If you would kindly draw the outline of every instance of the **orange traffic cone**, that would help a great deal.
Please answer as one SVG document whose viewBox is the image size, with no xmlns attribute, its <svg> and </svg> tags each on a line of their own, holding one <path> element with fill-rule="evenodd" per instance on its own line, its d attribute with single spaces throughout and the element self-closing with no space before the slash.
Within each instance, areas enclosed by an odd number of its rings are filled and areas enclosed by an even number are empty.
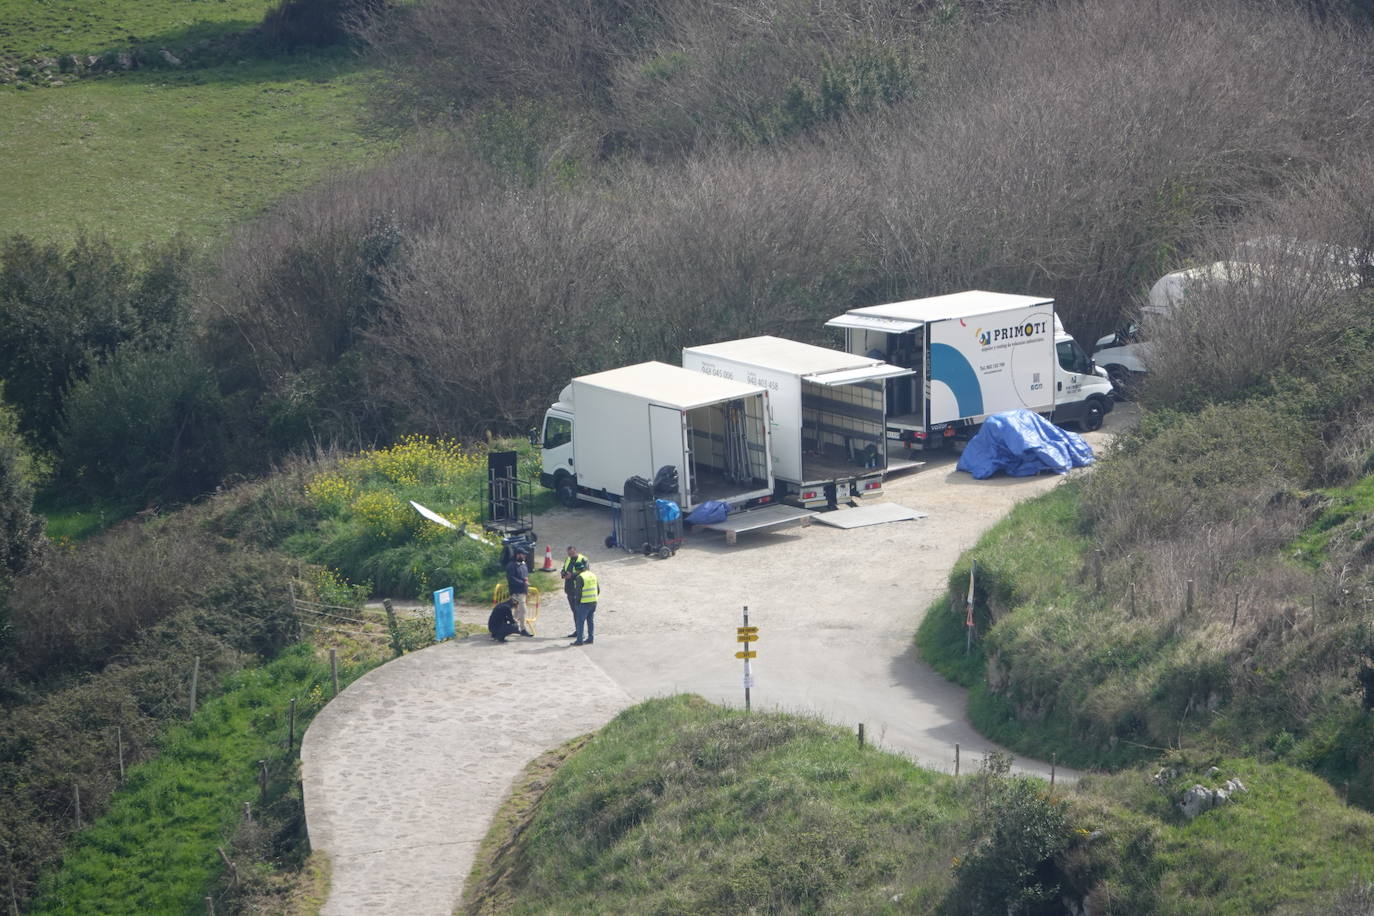
<svg viewBox="0 0 1374 916">
<path fill-rule="evenodd" d="M 555 569 L 551 553 L 551 546 L 546 544 L 546 551 L 542 569 L 542 571 L 549 572 L 553 572 Z"/>
</svg>

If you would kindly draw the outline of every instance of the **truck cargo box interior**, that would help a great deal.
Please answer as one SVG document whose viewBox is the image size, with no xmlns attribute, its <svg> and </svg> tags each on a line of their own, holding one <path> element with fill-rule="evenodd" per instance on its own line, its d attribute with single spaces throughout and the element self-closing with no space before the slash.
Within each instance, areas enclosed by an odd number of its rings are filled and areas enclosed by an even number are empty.
<svg viewBox="0 0 1374 916">
<path fill-rule="evenodd" d="M 734 494 L 768 486 L 767 455 L 765 445 L 766 430 L 761 398 L 747 398 L 699 407 L 688 411 L 688 429 L 691 454 L 690 487 L 695 502 L 711 499 L 727 500 Z"/>
<path fill-rule="evenodd" d="M 885 438 L 883 381 L 831 386 L 805 381 L 802 386 L 802 477 L 808 481 L 841 477 L 852 473 L 855 468 L 881 468 L 885 466 Z"/>
</svg>

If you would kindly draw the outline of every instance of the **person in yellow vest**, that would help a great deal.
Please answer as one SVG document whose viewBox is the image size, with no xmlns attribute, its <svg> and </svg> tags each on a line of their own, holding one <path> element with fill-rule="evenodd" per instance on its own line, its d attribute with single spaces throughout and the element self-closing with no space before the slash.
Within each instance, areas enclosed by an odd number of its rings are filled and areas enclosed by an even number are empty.
<svg viewBox="0 0 1374 916">
<path fill-rule="evenodd" d="M 585 564 L 589 562 L 586 557 L 580 554 L 574 545 L 567 545 L 567 555 L 561 567 L 560 574 L 564 584 L 565 594 L 576 626 L 578 597 L 574 582 L 576 574 L 575 566 L 580 562 Z M 576 630 L 564 638 L 573 638 L 577 636 Z"/>
<path fill-rule="evenodd" d="M 573 580 L 576 584 L 577 601 L 575 616 L 575 641 L 572 646 L 590 645 L 594 643 L 594 617 L 600 592 L 599 583 L 596 576 L 589 568 L 589 563 L 582 557 L 574 565 L 574 575 Z M 586 639 L 582 638 L 585 627 Z"/>
</svg>

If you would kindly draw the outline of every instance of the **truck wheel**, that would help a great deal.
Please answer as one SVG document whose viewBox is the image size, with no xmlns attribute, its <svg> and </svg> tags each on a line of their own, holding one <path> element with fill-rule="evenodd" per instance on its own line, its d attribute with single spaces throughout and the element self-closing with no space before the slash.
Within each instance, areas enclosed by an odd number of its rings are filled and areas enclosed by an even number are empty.
<svg viewBox="0 0 1374 916">
<path fill-rule="evenodd" d="M 556 496 L 560 504 L 567 508 L 576 508 L 578 504 L 578 497 L 575 483 L 572 478 L 566 475 L 562 475 L 557 479 L 555 487 Z"/>
<path fill-rule="evenodd" d="M 1104 412 L 1100 403 L 1095 399 L 1091 399 L 1088 403 L 1086 410 L 1079 422 L 1080 429 L 1085 432 L 1091 432 L 1100 429 L 1103 424 Z"/>
<path fill-rule="evenodd" d="M 667 546 L 661 546 L 658 551 L 658 555 L 660 559 L 667 559 L 673 555 L 673 551 Z"/>
</svg>

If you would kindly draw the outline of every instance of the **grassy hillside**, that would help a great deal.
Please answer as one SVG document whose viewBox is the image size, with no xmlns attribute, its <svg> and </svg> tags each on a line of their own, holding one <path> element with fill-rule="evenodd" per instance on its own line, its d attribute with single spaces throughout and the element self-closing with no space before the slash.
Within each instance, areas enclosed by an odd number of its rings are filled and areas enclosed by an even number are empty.
<svg viewBox="0 0 1374 916">
<path fill-rule="evenodd" d="M 244 30 L 259 21 L 275 0 L 216 0 L 212 2 L 187 2 L 183 0 L 141 0 L 133 4 L 124 0 L 47 0 L 38 4 L 29 0 L 0 0 L 0 58 L 22 59 L 37 56 L 58 56 L 69 53 L 96 54 L 111 48 L 127 46 L 130 41 L 154 42 L 170 46 L 188 44 Z"/>
<path fill-rule="evenodd" d="M 843 913 L 1057 913 L 1086 902 L 1102 914 L 1315 912 L 1352 893 L 1374 873 L 1374 816 L 1346 808 L 1321 781 L 1289 769 L 1243 761 L 1174 758 L 1158 781 L 1139 771 L 1087 782 L 1077 790 L 1053 792 L 1041 781 L 1007 778 L 993 759 L 979 771 L 956 778 L 922 769 L 897 756 L 859 744 L 843 730 L 789 715 L 743 714 L 680 695 L 628 709 L 582 747 L 563 749 L 554 758 L 569 757 L 543 787 L 537 763 L 498 819 L 469 880 L 464 913 L 695 913 L 786 912 Z M 1233 801 L 1188 821 L 1173 806 L 1178 793 L 1196 783 L 1215 785 L 1233 777 L 1246 786 Z"/>
<path fill-rule="evenodd" d="M 272 4 L 263 0 L 204 3 L 170 2 L 35 3 L 4 0 L 0 3 L 0 62 L 10 65 L 10 82 L 0 84 L 0 153 L 7 165 L 3 181 L 7 206 L 0 215 L 0 236 L 18 231 L 42 238 L 70 239 L 79 228 L 109 233 L 131 243 L 163 239 L 179 232 L 211 240 L 286 194 L 304 189 L 339 168 L 361 163 L 387 148 L 387 143 L 363 135 L 359 122 L 363 86 L 368 76 L 350 50 L 265 58 L 248 42 L 227 45 L 211 67 L 192 60 L 183 67 L 73 74 L 60 64 L 48 68 L 61 86 L 46 86 L 35 60 L 55 64 L 66 55 L 88 56 L 140 47 L 182 50 L 246 33 Z"/>
</svg>

